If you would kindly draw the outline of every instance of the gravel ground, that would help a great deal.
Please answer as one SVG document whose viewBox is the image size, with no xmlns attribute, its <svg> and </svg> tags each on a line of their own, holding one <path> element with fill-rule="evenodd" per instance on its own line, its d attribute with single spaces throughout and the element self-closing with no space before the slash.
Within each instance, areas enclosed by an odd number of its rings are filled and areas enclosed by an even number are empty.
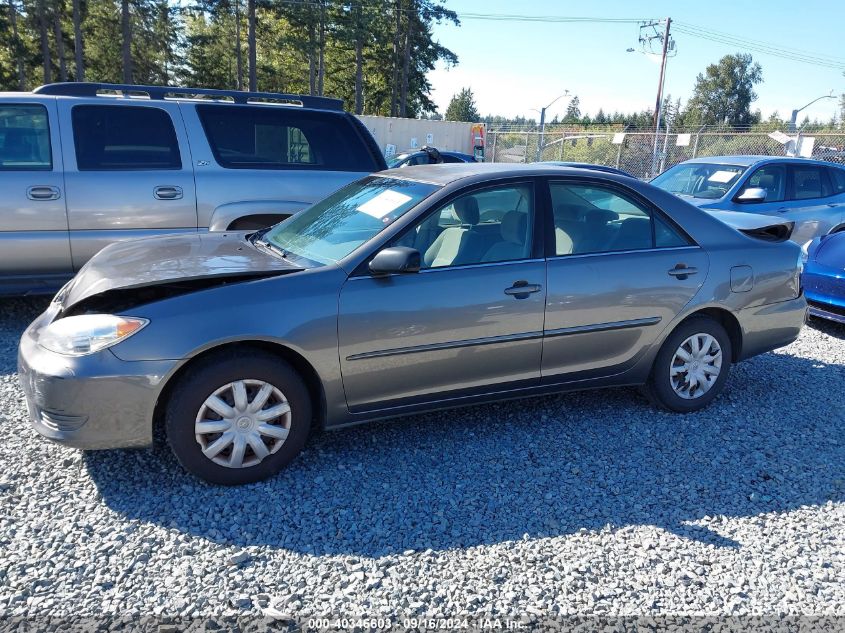
<svg viewBox="0 0 845 633">
<path fill-rule="evenodd" d="M 0 616 L 141 615 L 218 617 L 279 612 L 298 618 L 321 616 L 489 615 L 786 614 L 845 615 L 845 327 L 813 323 L 792 346 L 735 366 L 726 391 L 709 410 L 686 416 L 656 412 L 632 390 L 612 390 L 539 398 L 414 417 L 318 436 L 291 467 L 271 481 L 239 488 L 210 487 L 184 474 L 161 442 L 154 450 L 81 453 L 45 442 L 29 426 L 15 372 L 16 341 L 27 323 L 45 306 L 45 300 L 0 300 Z"/>
</svg>

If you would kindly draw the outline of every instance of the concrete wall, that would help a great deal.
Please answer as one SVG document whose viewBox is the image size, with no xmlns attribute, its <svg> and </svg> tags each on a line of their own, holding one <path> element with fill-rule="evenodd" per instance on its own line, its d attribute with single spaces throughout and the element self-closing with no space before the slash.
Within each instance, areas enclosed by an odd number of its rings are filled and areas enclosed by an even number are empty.
<svg viewBox="0 0 845 633">
<path fill-rule="evenodd" d="M 430 145 L 440 150 L 458 151 L 473 154 L 471 131 L 472 123 L 373 116 L 362 115 L 358 117 L 370 131 L 384 154 L 388 154 L 388 146 L 394 146 L 397 154 L 410 149 L 419 148 L 425 145 Z"/>
</svg>

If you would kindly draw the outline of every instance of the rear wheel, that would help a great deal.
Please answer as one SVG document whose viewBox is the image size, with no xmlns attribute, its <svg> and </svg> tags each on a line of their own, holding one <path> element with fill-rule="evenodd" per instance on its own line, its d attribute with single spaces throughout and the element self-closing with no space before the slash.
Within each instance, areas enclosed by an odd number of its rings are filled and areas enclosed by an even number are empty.
<svg viewBox="0 0 845 633">
<path fill-rule="evenodd" d="M 667 338 L 656 357 L 649 380 L 644 389 L 646 394 L 653 403 L 663 408 L 682 413 L 695 411 L 707 406 L 720 394 L 729 375 L 732 354 L 730 338 L 722 325 L 711 317 L 699 316 L 684 322 Z"/>
<path fill-rule="evenodd" d="M 296 371 L 285 362 L 266 352 L 256 351 L 216 354 L 202 360 L 185 374 L 173 390 L 166 409 L 166 428 L 169 445 L 184 468 L 193 474 L 212 483 L 231 485 L 255 482 L 274 475 L 300 452 L 309 434 L 312 409 L 307 387 Z"/>
</svg>

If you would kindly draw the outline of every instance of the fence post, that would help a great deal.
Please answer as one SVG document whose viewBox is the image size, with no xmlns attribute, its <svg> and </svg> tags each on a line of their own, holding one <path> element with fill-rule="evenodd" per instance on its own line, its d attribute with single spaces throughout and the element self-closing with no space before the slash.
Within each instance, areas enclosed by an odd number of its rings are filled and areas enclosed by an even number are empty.
<svg viewBox="0 0 845 633">
<path fill-rule="evenodd" d="M 618 145 L 616 161 L 615 165 L 616 169 L 620 169 L 620 164 L 622 148 L 622 142 Z"/>
<path fill-rule="evenodd" d="M 692 158 L 696 158 L 698 149 L 700 136 L 701 132 L 705 129 L 706 125 L 704 126 L 703 126 L 697 131 L 696 135 L 693 149 Z"/>
<path fill-rule="evenodd" d="M 526 130 L 526 139 L 525 150 L 523 159 L 523 163 L 527 163 L 528 150 L 529 148 L 530 132 Z"/>
<path fill-rule="evenodd" d="M 496 162 L 496 146 L 498 134 L 498 132 L 494 131 L 491 133 L 493 134 L 492 153 L 491 160 L 488 162 Z"/>
</svg>

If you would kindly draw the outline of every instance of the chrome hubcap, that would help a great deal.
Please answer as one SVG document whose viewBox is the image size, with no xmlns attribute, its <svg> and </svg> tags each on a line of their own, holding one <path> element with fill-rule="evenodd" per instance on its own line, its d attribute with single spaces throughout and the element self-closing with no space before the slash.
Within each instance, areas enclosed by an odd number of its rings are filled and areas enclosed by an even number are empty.
<svg viewBox="0 0 845 633">
<path fill-rule="evenodd" d="M 278 451 L 284 443 L 290 431 L 291 413 L 289 404 L 282 392 L 271 384 L 260 380 L 247 379 L 229 383 L 218 389 L 207 398 L 200 408 L 195 421 L 195 436 L 205 456 L 217 464 L 228 468 L 247 468 L 258 464 L 270 455 Z"/>
<path fill-rule="evenodd" d="M 704 333 L 699 333 L 689 337 L 679 346 L 674 355 L 670 367 L 670 384 L 675 393 L 685 399 L 697 399 L 709 391 L 720 375 L 722 364 L 722 350 L 717 340 L 711 335 Z"/>
</svg>

